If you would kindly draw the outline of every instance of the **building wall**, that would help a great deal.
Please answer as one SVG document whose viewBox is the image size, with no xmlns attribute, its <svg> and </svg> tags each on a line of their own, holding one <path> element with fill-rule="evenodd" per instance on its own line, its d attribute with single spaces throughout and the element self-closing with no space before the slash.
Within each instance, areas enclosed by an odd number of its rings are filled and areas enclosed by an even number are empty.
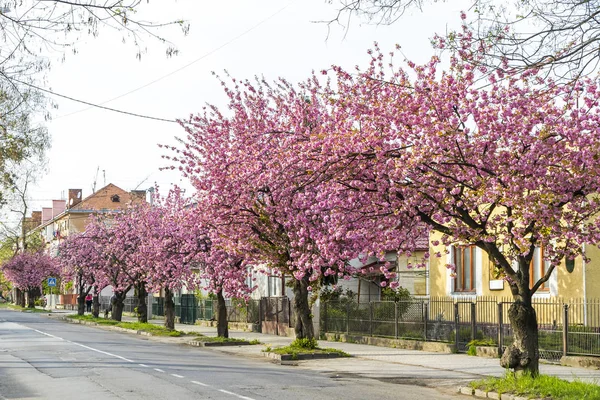
<svg viewBox="0 0 600 400">
<path fill-rule="evenodd" d="M 600 297 L 600 250 L 595 246 L 587 245 L 586 252 L 591 261 L 584 266 L 582 257 L 576 257 L 573 272 L 568 272 L 564 261 L 555 269 L 548 283 L 549 291 L 538 291 L 533 297 L 540 298 L 560 297 L 564 299 L 581 298 L 591 298 Z M 441 252 L 442 258 L 432 256 L 430 262 L 429 278 L 430 296 L 460 296 L 460 293 L 454 293 L 451 272 L 445 265 L 451 262 L 451 254 L 446 254 L 445 246 L 441 245 L 431 247 L 431 252 L 433 256 L 437 252 Z M 508 298 L 512 297 L 508 283 L 504 281 L 496 281 L 491 284 L 500 285 L 501 289 L 493 289 L 489 280 L 492 280 L 489 258 L 485 251 L 480 251 L 477 266 L 481 271 L 477 276 L 481 281 L 476 294 L 478 296 L 491 296 L 501 298 Z M 432 233 L 432 240 L 440 239 L 442 234 Z"/>
</svg>

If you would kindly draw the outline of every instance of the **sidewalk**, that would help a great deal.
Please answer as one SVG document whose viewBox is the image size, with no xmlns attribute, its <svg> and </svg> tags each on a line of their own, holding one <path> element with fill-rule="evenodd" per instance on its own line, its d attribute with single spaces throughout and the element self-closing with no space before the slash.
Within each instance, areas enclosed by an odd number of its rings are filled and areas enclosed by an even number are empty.
<svg viewBox="0 0 600 400">
<path fill-rule="evenodd" d="M 450 386 L 455 387 L 469 381 L 489 376 L 502 376 L 505 370 L 499 366 L 499 359 L 468 356 L 464 354 L 451 354 L 399 349 L 349 343 L 325 341 L 319 340 L 319 346 L 340 349 L 353 356 L 352 358 L 340 358 L 321 360 L 296 361 L 292 364 L 298 367 L 331 374 L 333 378 L 355 377 L 360 376 L 390 382 L 429 386 Z M 289 345 L 291 338 L 265 334 L 230 330 L 230 337 L 252 340 L 257 339 L 264 345 L 214 347 L 210 348 L 221 352 L 239 356 L 264 358 L 262 350 L 267 346 L 273 347 Z M 570 367 L 544 363 L 540 365 L 541 373 L 569 380 L 577 380 L 600 384 L 600 370 Z M 208 336 L 217 336 L 216 328 L 197 325 L 175 324 L 178 331 L 198 333 Z M 150 323 L 163 324 L 162 319 L 153 319 Z M 123 317 L 123 321 L 136 321 L 131 317 Z"/>
</svg>

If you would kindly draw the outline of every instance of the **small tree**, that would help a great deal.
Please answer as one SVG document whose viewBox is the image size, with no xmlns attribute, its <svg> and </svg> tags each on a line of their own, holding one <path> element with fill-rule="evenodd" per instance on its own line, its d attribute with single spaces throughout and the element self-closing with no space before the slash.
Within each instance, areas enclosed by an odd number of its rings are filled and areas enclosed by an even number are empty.
<svg viewBox="0 0 600 400">
<path fill-rule="evenodd" d="M 5 276 L 14 286 L 27 293 L 27 307 L 34 308 L 36 298 L 40 296 L 42 283 L 47 277 L 56 277 L 59 273 L 57 264 L 53 258 L 45 254 L 39 253 L 22 253 L 18 254 L 2 265 L 2 270 Z"/>
<path fill-rule="evenodd" d="M 74 281 L 77 292 L 78 310 L 78 315 L 84 315 L 85 309 L 85 298 L 91 291 L 97 298 L 99 289 L 99 278 L 98 274 L 99 270 L 104 264 L 101 254 L 96 242 L 88 237 L 83 233 L 71 235 L 59 245 L 59 249 L 57 259 L 61 265 L 62 271 L 61 275 L 65 281 Z M 98 318 L 98 311 L 93 314 Z"/>
<path fill-rule="evenodd" d="M 144 244 L 139 250 L 138 256 L 144 260 L 145 278 L 148 290 L 154 293 L 164 289 L 165 297 L 165 327 L 175 329 L 175 307 L 173 299 L 175 291 L 185 287 L 192 290 L 196 288 L 197 280 L 192 270 L 196 257 L 210 248 L 210 240 L 203 225 L 199 223 L 197 215 L 190 200 L 184 197 L 182 191 L 176 187 L 164 197 L 159 196 L 157 191 L 154 200 L 154 206 L 149 208 L 140 231 L 140 236 L 144 238 Z"/>
<path fill-rule="evenodd" d="M 242 257 L 234 253 L 225 251 L 222 246 L 226 244 L 220 242 L 218 232 L 212 232 L 210 242 L 210 249 L 206 252 L 200 253 L 197 257 L 198 277 L 205 290 L 217 296 L 217 332 L 219 337 L 229 337 L 228 332 L 228 320 L 225 296 L 232 298 L 238 298 L 247 300 L 247 298 L 254 288 L 246 283 L 248 276 L 247 267 Z"/>
</svg>

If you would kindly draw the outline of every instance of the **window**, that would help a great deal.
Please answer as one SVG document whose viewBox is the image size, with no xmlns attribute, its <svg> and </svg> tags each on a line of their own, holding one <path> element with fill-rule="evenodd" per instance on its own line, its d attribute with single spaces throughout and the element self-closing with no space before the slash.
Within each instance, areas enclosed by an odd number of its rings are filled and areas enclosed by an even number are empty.
<svg viewBox="0 0 600 400">
<path fill-rule="evenodd" d="M 456 273 L 454 281 L 454 292 L 475 292 L 476 290 L 475 268 L 476 264 L 476 247 L 472 245 L 470 246 L 458 246 L 454 247 L 454 264 L 456 268 Z"/>
<path fill-rule="evenodd" d="M 546 272 L 549 267 L 549 261 L 544 260 L 544 247 L 535 247 L 534 254 L 532 260 L 530 264 L 530 269 L 529 273 L 530 277 L 530 288 L 540 279 L 544 276 Z M 549 289 L 548 282 L 546 282 L 540 286 L 538 290 L 541 291 L 548 291 Z"/>
<path fill-rule="evenodd" d="M 120 198 L 118 194 L 117 196 L 116 194 L 112 196 L 111 197 L 112 202 L 120 202 Z"/>
</svg>

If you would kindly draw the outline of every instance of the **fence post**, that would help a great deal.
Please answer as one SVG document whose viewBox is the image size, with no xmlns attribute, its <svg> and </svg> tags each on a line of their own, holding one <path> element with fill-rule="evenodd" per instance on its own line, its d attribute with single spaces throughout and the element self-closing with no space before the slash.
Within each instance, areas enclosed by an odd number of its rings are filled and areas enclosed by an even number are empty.
<svg viewBox="0 0 600 400">
<path fill-rule="evenodd" d="M 427 341 L 428 323 L 429 316 L 428 307 L 428 302 L 426 305 L 425 300 L 421 300 L 422 306 L 422 311 L 424 326 L 424 340 Z"/>
<path fill-rule="evenodd" d="M 394 302 L 394 319 L 395 323 L 394 328 L 395 333 L 395 337 L 397 340 L 399 335 L 398 322 L 398 303 L 396 302 Z"/>
<path fill-rule="evenodd" d="M 350 306 L 349 301 L 346 305 L 346 309 L 347 313 L 346 318 L 346 334 L 349 335 L 350 333 L 349 325 L 350 319 Z"/>
<path fill-rule="evenodd" d="M 471 305 L 471 340 L 475 340 L 476 338 L 477 331 L 476 318 L 476 303 L 472 302 Z"/>
<path fill-rule="evenodd" d="M 373 302 L 369 302 L 369 319 L 370 317 L 369 324 L 369 331 L 371 338 L 373 335 Z"/>
<path fill-rule="evenodd" d="M 290 328 L 295 326 L 295 321 L 292 321 L 292 311 L 291 300 L 286 297 L 288 306 L 288 322 L 289 320 L 288 327 L 290 327 Z M 312 309 L 311 312 L 312 314 Z"/>
<path fill-rule="evenodd" d="M 459 349 L 459 332 L 460 334 L 459 325 L 459 319 L 460 321 L 459 312 L 459 305 L 456 301 L 454 304 L 454 310 L 455 328 L 454 326 L 455 334 L 455 342 L 456 350 L 458 353 Z"/>
<path fill-rule="evenodd" d="M 275 335 L 279 336 L 279 303 L 278 298 L 274 298 L 275 300 L 275 315 L 276 319 L 275 330 Z M 282 305 L 282 310 L 283 308 L 283 303 Z"/>
<path fill-rule="evenodd" d="M 497 306 L 498 312 L 497 311 L 498 317 L 498 349 L 499 355 L 502 355 L 503 351 L 503 339 L 504 341 L 503 332 L 503 304 L 502 302 L 498 302 Z"/>
<path fill-rule="evenodd" d="M 329 304 L 325 301 L 324 303 L 323 301 L 323 308 L 322 312 L 323 318 L 323 325 L 322 329 L 324 333 L 327 333 L 327 317 L 328 319 L 327 312 L 327 304 Z"/>
<path fill-rule="evenodd" d="M 264 298 L 260 298 L 259 303 L 259 311 L 258 309 L 259 317 L 259 332 L 262 332 L 263 313 L 263 302 Z"/>
<path fill-rule="evenodd" d="M 567 357 L 568 351 L 568 331 L 569 317 L 568 312 L 569 306 L 568 304 L 564 304 L 563 309 L 564 307 L 563 322 L 563 356 Z"/>
</svg>

